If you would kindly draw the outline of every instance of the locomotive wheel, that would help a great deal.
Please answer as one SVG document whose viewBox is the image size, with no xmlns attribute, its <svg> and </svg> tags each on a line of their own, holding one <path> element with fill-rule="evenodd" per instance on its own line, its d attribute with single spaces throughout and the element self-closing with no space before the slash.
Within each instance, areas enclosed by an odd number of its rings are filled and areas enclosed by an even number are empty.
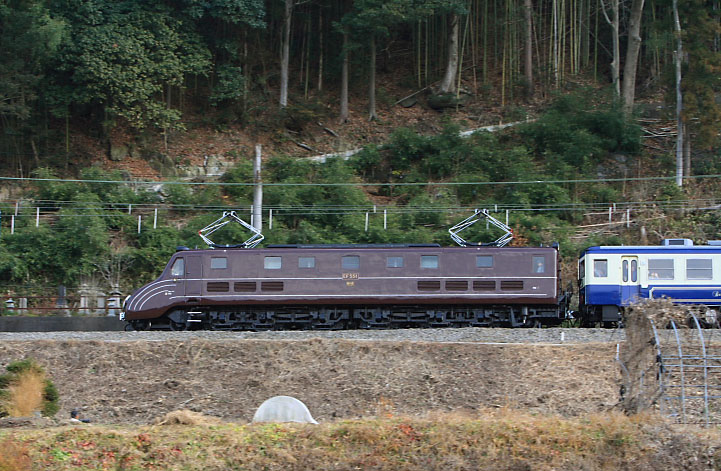
<svg viewBox="0 0 721 471">
<path fill-rule="evenodd" d="M 150 325 L 150 321 L 144 320 L 135 320 L 127 323 L 125 327 L 125 331 L 143 331 L 148 329 Z"/>
<path fill-rule="evenodd" d="M 169 327 L 171 331 L 187 331 L 188 329 L 188 324 L 186 323 L 182 323 L 174 321 L 169 319 Z"/>
</svg>

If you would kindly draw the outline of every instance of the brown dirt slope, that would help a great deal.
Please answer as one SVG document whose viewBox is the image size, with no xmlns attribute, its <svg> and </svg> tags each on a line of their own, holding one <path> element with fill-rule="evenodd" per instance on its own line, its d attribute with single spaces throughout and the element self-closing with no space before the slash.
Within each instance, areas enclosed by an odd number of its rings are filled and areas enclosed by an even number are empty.
<svg viewBox="0 0 721 471">
<path fill-rule="evenodd" d="M 211 341 L 206 340 L 153 342 L 45 341 L 7 341 L 0 344 L 0 367 L 22 358 L 33 358 L 46 368 L 61 394 L 61 417 L 67 417 L 71 409 L 79 408 L 84 416 L 101 423 L 147 423 L 171 411 L 185 408 L 228 420 L 247 421 L 264 400 L 275 395 L 292 395 L 305 402 L 317 420 L 387 414 L 421 414 L 431 411 L 458 411 L 501 406 L 536 412 L 574 416 L 608 409 L 617 403 L 620 382 L 612 344 L 553 345 L 499 345 L 460 343 L 383 342 L 314 339 L 305 341 L 254 340 Z"/>
</svg>

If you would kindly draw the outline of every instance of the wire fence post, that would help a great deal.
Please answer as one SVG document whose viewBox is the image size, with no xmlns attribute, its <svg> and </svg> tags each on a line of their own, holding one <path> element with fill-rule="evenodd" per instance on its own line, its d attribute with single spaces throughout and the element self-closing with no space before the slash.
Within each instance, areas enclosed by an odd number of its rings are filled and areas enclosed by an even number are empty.
<svg viewBox="0 0 721 471">
<path fill-rule="evenodd" d="M 154 210 L 154 216 L 153 225 L 153 229 L 156 229 L 157 227 L 158 210 L 157 207 Z"/>
<path fill-rule="evenodd" d="M 15 220 L 15 215 L 12 215 L 11 218 L 11 235 L 14 234 Z"/>
<path fill-rule="evenodd" d="M 40 206 L 36 207 L 36 227 L 39 227 L 40 208 L 41 207 L 38 207 Z"/>
<path fill-rule="evenodd" d="M 16 200 L 15 206 L 15 210 L 14 215 L 17 216 L 19 212 L 19 201 Z"/>
<path fill-rule="evenodd" d="M 140 234 L 141 232 L 141 225 L 142 215 L 138 215 L 138 224 L 137 233 Z"/>
<path fill-rule="evenodd" d="M 626 228 L 630 228 L 630 208 L 628 208 L 626 212 Z"/>
<path fill-rule="evenodd" d="M 132 204 L 128 204 L 128 213 L 129 215 L 132 214 Z"/>
<path fill-rule="evenodd" d="M 365 232 L 367 232 L 369 227 L 369 214 L 367 211 L 365 214 Z"/>
<path fill-rule="evenodd" d="M 273 208 L 269 209 L 269 230 L 272 230 L 273 222 Z"/>
<path fill-rule="evenodd" d="M 383 227 L 385 231 L 387 228 L 387 209 L 384 209 L 383 212 Z"/>
</svg>

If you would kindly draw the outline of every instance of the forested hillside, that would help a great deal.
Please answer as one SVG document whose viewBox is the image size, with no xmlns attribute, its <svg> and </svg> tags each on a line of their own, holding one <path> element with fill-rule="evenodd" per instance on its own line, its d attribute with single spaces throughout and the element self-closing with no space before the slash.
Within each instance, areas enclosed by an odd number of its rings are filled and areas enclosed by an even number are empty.
<svg viewBox="0 0 721 471">
<path fill-rule="evenodd" d="M 696 0 L 330 0 L 226 0 L 159 2 L 92 0 L 0 0 L 0 211 L 0 284 L 5 295 L 54 292 L 60 283 L 73 288 L 90 282 L 125 292 L 156 275 L 177 245 L 200 245 L 196 231 L 218 217 L 222 210 L 237 209 L 249 219 L 253 177 L 251 160 L 255 143 L 264 145 L 264 233 L 268 242 L 449 242 L 446 229 L 476 208 L 488 208 L 516 229 L 516 244 L 561 242 L 569 271 L 578 248 L 596 243 L 653 243 L 664 237 L 718 238 L 717 184 L 721 49 L 718 2 Z M 313 155 L 363 148 L 348 158 L 305 159 Z M 502 130 L 462 133 L 475 128 L 509 122 L 520 123 Z M 482 225 L 469 237 L 493 241 L 497 235 Z M 245 240 L 244 233 L 228 229 L 218 242 Z"/>
</svg>

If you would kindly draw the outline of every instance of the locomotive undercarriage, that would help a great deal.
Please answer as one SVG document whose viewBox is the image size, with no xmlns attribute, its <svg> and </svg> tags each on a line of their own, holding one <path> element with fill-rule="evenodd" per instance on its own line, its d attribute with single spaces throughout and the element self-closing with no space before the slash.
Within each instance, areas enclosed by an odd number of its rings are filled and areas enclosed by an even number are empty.
<svg viewBox="0 0 721 471">
<path fill-rule="evenodd" d="M 297 330 L 385 329 L 402 328 L 453 327 L 537 327 L 558 325 L 565 319 L 554 306 L 445 306 L 397 305 L 393 306 L 273 306 L 239 306 L 220 309 L 216 307 L 194 307 L 190 309 L 176 309 L 158 319 L 130 321 L 129 327 L 136 330 L 208 330 L 231 331 Z"/>
</svg>

